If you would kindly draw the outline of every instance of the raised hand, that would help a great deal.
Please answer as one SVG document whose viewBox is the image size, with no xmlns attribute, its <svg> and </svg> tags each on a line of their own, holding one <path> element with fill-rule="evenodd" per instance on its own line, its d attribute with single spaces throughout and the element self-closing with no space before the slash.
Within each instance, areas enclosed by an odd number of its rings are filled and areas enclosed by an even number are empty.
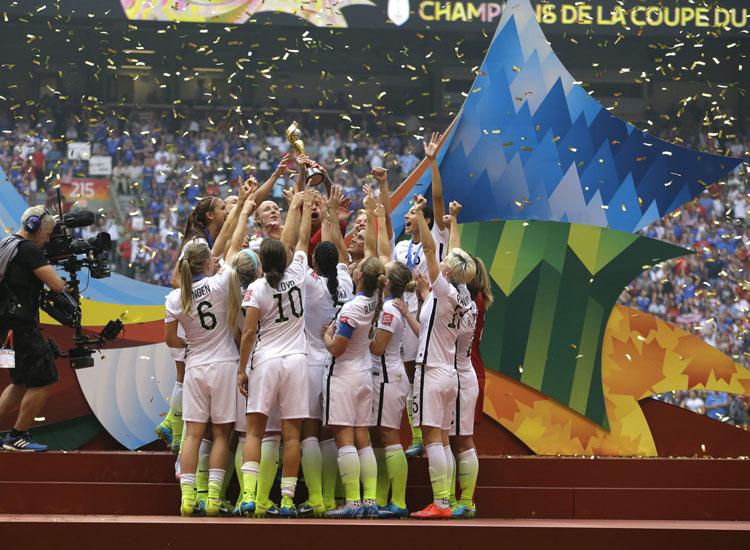
<svg viewBox="0 0 750 550">
<path fill-rule="evenodd" d="M 424 149 L 425 157 L 433 161 L 436 157 L 437 152 L 439 143 L 441 138 L 441 134 L 437 132 L 433 132 L 430 141 L 424 143 Z"/>
<path fill-rule="evenodd" d="M 371 170 L 372 175 L 375 179 L 379 183 L 387 182 L 387 176 L 388 170 L 384 168 L 380 167 L 376 167 Z"/>
<path fill-rule="evenodd" d="M 292 172 L 289 168 L 288 164 L 291 159 L 291 155 L 287 152 L 282 158 L 279 163 L 275 170 L 273 175 L 277 177 L 286 176 Z"/>
<path fill-rule="evenodd" d="M 373 214 L 376 206 L 376 202 L 371 190 L 367 185 L 367 192 L 365 196 L 363 201 L 363 205 L 366 211 Z"/>
<path fill-rule="evenodd" d="M 415 195 L 414 198 L 414 208 L 416 212 L 422 211 L 427 204 L 427 202 L 426 198 L 422 195 Z"/>
<path fill-rule="evenodd" d="M 378 202 L 375 208 L 374 214 L 375 212 L 375 214 L 378 219 L 384 219 L 385 217 L 385 209 L 382 203 Z"/>
<path fill-rule="evenodd" d="M 459 202 L 455 201 L 451 201 L 449 204 L 449 210 L 450 216 L 451 216 L 457 219 L 458 216 L 462 208 L 462 206 Z"/>
<path fill-rule="evenodd" d="M 402 315 L 409 313 L 409 312 L 408 308 L 404 302 L 401 298 L 395 298 L 397 299 L 393 299 L 391 303 L 393 304 Z"/>
<path fill-rule="evenodd" d="M 452 221 L 451 223 L 452 218 L 451 215 L 446 214 L 446 215 L 443 216 L 443 223 L 445 224 L 446 228 L 450 228 Z"/>
<path fill-rule="evenodd" d="M 424 274 L 420 273 L 415 273 L 416 289 L 421 300 L 425 301 L 428 295 L 430 290 L 430 286 L 429 282 L 427 278 Z"/>
<path fill-rule="evenodd" d="M 294 190 L 291 188 L 283 188 L 282 192 L 287 203 L 291 206 L 292 203 L 294 198 Z"/>
<path fill-rule="evenodd" d="M 334 185 L 331 188 L 328 199 L 327 204 L 328 209 L 330 213 L 338 212 L 342 199 L 342 195 L 341 190 L 339 186 Z"/>
</svg>

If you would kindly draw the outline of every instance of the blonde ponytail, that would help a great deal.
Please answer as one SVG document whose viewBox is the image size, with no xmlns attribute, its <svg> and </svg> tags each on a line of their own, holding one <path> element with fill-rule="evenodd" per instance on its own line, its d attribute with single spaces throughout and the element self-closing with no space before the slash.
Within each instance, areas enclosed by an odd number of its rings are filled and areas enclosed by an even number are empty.
<svg viewBox="0 0 750 550">
<path fill-rule="evenodd" d="M 183 252 L 183 257 L 179 264 L 180 278 L 181 304 L 183 313 L 192 317 L 191 313 L 192 303 L 192 290 L 193 278 L 204 273 L 205 266 L 212 253 L 205 242 L 191 242 L 185 248 Z"/>
<path fill-rule="evenodd" d="M 225 268 L 229 269 L 229 277 L 227 293 L 227 315 L 228 327 L 232 334 L 235 329 L 237 320 L 240 314 L 241 304 L 241 287 L 238 272 L 231 266 L 225 266 Z"/>
</svg>

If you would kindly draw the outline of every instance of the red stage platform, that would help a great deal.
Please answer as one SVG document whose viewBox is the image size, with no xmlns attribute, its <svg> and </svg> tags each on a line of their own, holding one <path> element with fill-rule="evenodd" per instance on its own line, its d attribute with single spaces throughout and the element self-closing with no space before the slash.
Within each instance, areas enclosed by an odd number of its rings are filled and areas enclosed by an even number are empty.
<svg viewBox="0 0 750 550">
<path fill-rule="evenodd" d="M 330 547 L 333 540 L 355 540 L 359 549 L 388 546 L 388 540 L 398 540 L 409 548 L 437 540 L 442 548 L 477 547 L 495 539 L 505 546 L 522 544 L 533 549 L 554 539 L 556 548 L 579 548 L 606 545 L 609 550 L 636 544 L 680 549 L 733 542 L 750 544 L 750 462 L 739 459 L 650 459 L 534 457 L 481 457 L 478 503 L 481 519 L 466 521 L 431 522 L 397 521 L 393 522 L 309 520 L 283 521 L 236 519 L 181 518 L 176 515 L 179 491 L 173 475 L 173 455 L 156 452 L 88 452 L 53 452 L 42 454 L 0 453 L 0 522 L 4 547 L 32 548 L 30 537 L 61 548 L 132 548 L 190 546 L 238 537 L 253 541 L 296 540 L 295 548 Z M 408 501 L 413 510 L 425 504 L 431 495 L 424 459 L 410 461 Z"/>
</svg>

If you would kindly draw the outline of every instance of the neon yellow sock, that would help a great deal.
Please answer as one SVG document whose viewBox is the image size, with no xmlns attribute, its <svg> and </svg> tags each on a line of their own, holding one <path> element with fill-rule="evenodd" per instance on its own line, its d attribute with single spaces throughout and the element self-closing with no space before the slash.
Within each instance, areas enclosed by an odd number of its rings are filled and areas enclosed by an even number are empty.
<svg viewBox="0 0 750 550">
<path fill-rule="evenodd" d="M 242 500 L 246 502 L 252 502 L 256 501 L 256 490 L 258 478 L 259 466 L 258 462 L 254 461 L 248 461 L 243 464 L 241 468 L 243 483 L 243 487 Z"/>
<path fill-rule="evenodd" d="M 238 441 L 237 448 L 234 457 L 234 462 L 235 472 L 238 480 L 239 486 L 239 494 L 237 502 L 237 507 L 239 504 L 242 500 L 244 495 L 244 477 L 242 471 L 242 464 L 244 441 L 244 437 L 240 437 Z"/>
<path fill-rule="evenodd" d="M 277 473 L 279 461 L 280 436 L 266 438 L 262 441 L 261 450 L 261 459 L 259 465 L 259 470 L 257 483 L 256 502 L 264 505 L 269 502 L 269 496 Z"/>
<path fill-rule="evenodd" d="M 191 507 L 195 505 L 196 499 L 195 474 L 183 474 L 180 481 L 181 497 L 181 504 L 186 505 Z"/>
<path fill-rule="evenodd" d="M 360 495 L 360 460 L 355 446 L 344 446 L 339 449 L 337 460 L 342 482 L 344 488 L 346 500 L 350 502 L 358 502 L 361 500 Z"/>
<path fill-rule="evenodd" d="M 360 466 L 360 478 L 362 486 L 362 493 L 363 499 L 370 501 L 375 501 L 377 492 L 377 463 L 372 447 L 368 446 L 358 451 Z"/>
<path fill-rule="evenodd" d="M 318 439 L 314 437 L 305 438 L 301 443 L 301 465 L 305 482 L 308 492 L 308 499 L 311 504 L 318 506 L 323 503 L 322 484 L 322 455 Z"/>
<path fill-rule="evenodd" d="M 459 454 L 458 459 L 458 465 L 461 493 L 460 503 L 464 505 L 473 505 L 473 500 L 478 476 L 479 464 L 475 449 L 470 449 Z"/>
<path fill-rule="evenodd" d="M 402 508 L 406 508 L 405 496 L 408 473 L 408 462 L 402 446 L 400 445 L 386 446 L 385 453 L 385 459 L 388 478 L 389 478 L 392 492 L 391 500 L 398 506 Z"/>
<path fill-rule="evenodd" d="M 386 506 L 388 503 L 388 498 L 390 486 L 390 482 L 388 474 L 384 449 L 380 448 L 375 448 L 374 451 L 377 464 L 377 478 L 376 501 L 379 506 Z"/>
<path fill-rule="evenodd" d="M 196 494 L 199 501 L 205 502 L 208 495 L 208 479 L 209 475 L 208 466 L 208 462 L 210 450 L 210 441 L 209 443 L 209 451 L 204 454 L 199 454 L 199 459 L 196 474 Z M 201 443 L 201 447 L 205 448 L 204 444 L 206 440 Z"/>
</svg>

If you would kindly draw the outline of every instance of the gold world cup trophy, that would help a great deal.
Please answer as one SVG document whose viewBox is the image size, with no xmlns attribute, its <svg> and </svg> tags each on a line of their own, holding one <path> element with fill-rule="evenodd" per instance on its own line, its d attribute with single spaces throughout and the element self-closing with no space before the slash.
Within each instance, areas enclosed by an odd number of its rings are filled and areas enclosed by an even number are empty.
<svg viewBox="0 0 750 550">
<path fill-rule="evenodd" d="M 286 129 L 286 136 L 291 146 L 298 156 L 304 154 L 304 145 L 302 141 L 302 131 L 300 125 L 295 121 Z M 314 166 L 310 166 L 306 168 L 300 164 L 300 170 L 305 170 L 305 181 L 307 186 L 316 186 L 320 184 L 324 181 L 325 177 L 322 171 L 318 168 Z"/>
</svg>

